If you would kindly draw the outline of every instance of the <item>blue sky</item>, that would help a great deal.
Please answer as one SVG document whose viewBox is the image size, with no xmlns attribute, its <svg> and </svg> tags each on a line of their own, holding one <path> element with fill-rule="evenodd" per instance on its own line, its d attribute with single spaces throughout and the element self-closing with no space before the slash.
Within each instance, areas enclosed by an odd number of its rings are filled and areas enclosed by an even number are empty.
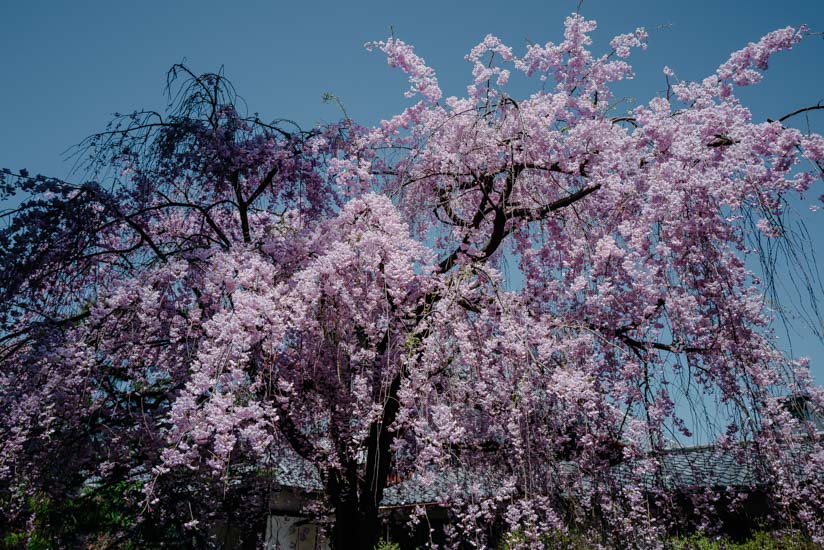
<svg viewBox="0 0 824 550">
<path fill-rule="evenodd" d="M 446 95 L 463 95 L 472 68 L 462 57 L 489 32 L 497 35 L 520 52 L 528 41 L 560 41 L 563 18 L 576 9 L 579 0 L 449 2 L 441 1 L 288 2 L 146 1 L 137 2 L 4 0 L 0 5 L 0 166 L 69 178 L 70 165 L 62 155 L 67 148 L 104 127 L 113 112 L 144 108 L 163 109 L 165 73 L 172 64 L 184 61 L 196 72 L 214 71 L 222 65 L 251 110 L 267 118 L 289 118 L 304 126 L 340 118 L 337 106 L 322 103 L 325 91 L 338 95 L 353 119 L 372 124 L 401 110 L 409 102 L 402 95 L 407 86 L 404 76 L 388 68 L 380 54 L 365 52 L 363 43 L 393 34 L 412 44 L 436 71 Z M 619 94 L 645 101 L 664 90 L 663 65 L 669 65 L 681 79 L 699 79 L 709 74 L 735 50 L 775 28 L 806 23 L 815 31 L 824 31 L 824 0 L 736 0 L 724 1 L 583 0 L 581 13 L 600 22 L 594 35 L 596 52 L 606 48 L 610 37 L 644 25 L 651 33 L 648 50 L 632 57 L 638 78 L 618 89 Z M 824 40 L 817 35 L 775 58 L 763 84 L 739 93 L 758 121 L 824 100 Z M 824 384 L 824 345 L 802 330 L 793 338 L 793 352 L 812 356 L 815 377 Z M 805 202 L 798 204 L 824 263 L 824 212 L 811 215 L 804 207 L 824 191 L 824 185 Z M 824 131 L 824 111 L 809 117 L 812 130 Z M 806 120 L 798 117 L 794 124 L 805 128 Z"/>
</svg>

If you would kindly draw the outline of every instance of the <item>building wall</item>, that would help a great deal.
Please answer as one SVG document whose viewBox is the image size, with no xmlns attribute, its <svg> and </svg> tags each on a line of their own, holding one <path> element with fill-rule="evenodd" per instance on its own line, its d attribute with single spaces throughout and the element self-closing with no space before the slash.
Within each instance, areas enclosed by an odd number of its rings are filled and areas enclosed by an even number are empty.
<svg viewBox="0 0 824 550">
<path fill-rule="evenodd" d="M 264 549 L 269 550 L 329 550 L 329 544 L 322 535 L 317 525 L 311 523 L 306 518 L 295 516 L 272 515 L 267 519 Z"/>
</svg>

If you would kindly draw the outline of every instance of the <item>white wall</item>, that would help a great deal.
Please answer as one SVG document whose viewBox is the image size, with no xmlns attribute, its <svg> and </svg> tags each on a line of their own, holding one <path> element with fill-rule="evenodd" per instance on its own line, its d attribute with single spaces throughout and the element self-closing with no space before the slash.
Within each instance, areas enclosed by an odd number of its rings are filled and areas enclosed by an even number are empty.
<svg viewBox="0 0 824 550">
<path fill-rule="evenodd" d="M 265 550 L 329 550 L 329 545 L 321 535 L 316 525 L 307 522 L 306 518 L 291 516 L 281 516 L 273 515 L 268 518 L 266 526 Z"/>
</svg>

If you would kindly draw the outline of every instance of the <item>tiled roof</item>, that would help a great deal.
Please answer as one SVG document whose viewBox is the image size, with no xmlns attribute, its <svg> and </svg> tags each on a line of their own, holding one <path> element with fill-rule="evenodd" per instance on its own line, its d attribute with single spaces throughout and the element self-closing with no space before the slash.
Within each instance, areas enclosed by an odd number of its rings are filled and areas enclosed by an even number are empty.
<svg viewBox="0 0 824 550">
<path fill-rule="evenodd" d="M 440 504 L 448 502 L 452 493 L 451 488 L 457 485 L 457 475 L 439 474 L 429 483 L 424 482 L 417 475 L 412 478 L 386 488 L 381 503 L 381 507 L 393 507 L 435 503 Z"/>
<path fill-rule="evenodd" d="M 475 495 L 486 497 L 494 493 L 501 484 L 488 474 L 470 473 L 460 467 L 446 472 L 431 475 L 431 479 L 425 480 L 417 473 L 409 479 L 388 487 L 384 492 L 384 496 L 381 502 L 381 507 L 392 507 L 431 504 L 442 504 L 454 500 L 456 493 L 465 496 Z"/>
<path fill-rule="evenodd" d="M 660 467 L 656 474 L 642 474 L 640 481 L 645 488 L 661 487 L 668 489 L 682 489 L 731 487 L 752 488 L 762 485 L 766 477 L 756 458 L 750 455 L 747 460 L 743 460 L 733 451 L 720 449 L 710 446 L 702 446 L 667 450 L 660 457 Z M 392 507 L 448 503 L 456 493 L 466 496 L 474 494 L 484 496 L 494 493 L 500 484 L 490 475 L 480 475 L 458 468 L 445 472 L 440 472 L 426 480 L 416 473 L 409 479 L 390 486 L 385 490 L 381 507 Z M 273 459 L 271 469 L 279 485 L 310 491 L 321 491 L 322 487 L 316 467 L 291 453 Z M 614 467 L 613 472 L 618 480 L 629 483 L 638 481 L 633 473 L 639 465 L 630 463 L 623 463 Z M 568 470 L 575 470 L 570 462 Z"/>
<path fill-rule="evenodd" d="M 742 461 L 733 451 L 721 450 L 708 445 L 667 450 L 660 457 L 660 468 L 656 474 L 645 474 L 641 476 L 641 483 L 645 488 L 662 487 L 666 489 L 705 487 L 747 487 L 759 485 L 763 480 L 756 463 L 751 457 Z M 633 464 L 621 464 L 615 467 L 618 479 L 628 480 L 632 477 L 629 472 Z"/>
<path fill-rule="evenodd" d="M 295 455 L 293 456 L 284 456 L 276 459 L 271 467 L 276 481 L 281 486 L 298 488 L 303 490 L 312 491 L 322 491 L 322 485 L 320 477 L 315 466 L 309 462 Z"/>
</svg>

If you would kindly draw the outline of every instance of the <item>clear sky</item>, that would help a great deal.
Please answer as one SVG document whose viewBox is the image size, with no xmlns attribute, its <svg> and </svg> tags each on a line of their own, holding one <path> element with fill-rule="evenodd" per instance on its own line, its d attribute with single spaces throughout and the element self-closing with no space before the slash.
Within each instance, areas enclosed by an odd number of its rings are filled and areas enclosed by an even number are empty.
<svg viewBox="0 0 824 550">
<path fill-rule="evenodd" d="M 561 41 L 563 18 L 576 9 L 579 0 L 413 1 L 257 1 L 88 1 L 0 0 L 0 167 L 27 168 L 32 172 L 68 178 L 71 166 L 62 155 L 67 148 L 105 126 L 112 113 L 144 108 L 163 109 L 165 74 L 172 64 L 184 61 L 196 72 L 216 71 L 221 65 L 251 110 L 267 118 L 289 118 L 304 126 L 340 118 L 337 106 L 322 103 L 324 91 L 339 96 L 350 116 L 363 123 L 373 123 L 400 111 L 408 102 L 401 93 L 408 87 L 403 74 L 389 69 L 380 54 L 365 52 L 363 43 L 393 34 L 413 45 L 436 71 L 445 95 L 463 95 L 472 68 L 462 57 L 488 33 L 496 34 L 521 53 L 527 42 Z M 708 75 L 734 51 L 777 27 L 807 23 L 813 31 L 824 31 L 824 0 L 583 0 L 581 13 L 600 22 L 594 35 L 596 52 L 606 50 L 611 37 L 644 25 L 651 33 L 648 50 L 631 57 L 638 77 L 618 90 L 619 94 L 645 101 L 664 90 L 663 65 L 670 66 L 681 79 L 699 79 Z M 764 82 L 739 94 L 758 120 L 778 117 L 797 108 L 824 100 L 824 39 L 817 35 L 775 58 Z M 812 356 L 816 380 L 824 384 L 824 345 L 802 329 L 792 340 L 794 353 Z M 813 215 L 804 207 L 824 192 L 824 184 L 799 207 L 814 238 L 820 261 L 824 264 L 824 212 Z M 824 133 L 824 111 L 810 116 L 811 129 Z M 808 122 L 801 116 L 793 122 L 804 129 Z"/>
</svg>

